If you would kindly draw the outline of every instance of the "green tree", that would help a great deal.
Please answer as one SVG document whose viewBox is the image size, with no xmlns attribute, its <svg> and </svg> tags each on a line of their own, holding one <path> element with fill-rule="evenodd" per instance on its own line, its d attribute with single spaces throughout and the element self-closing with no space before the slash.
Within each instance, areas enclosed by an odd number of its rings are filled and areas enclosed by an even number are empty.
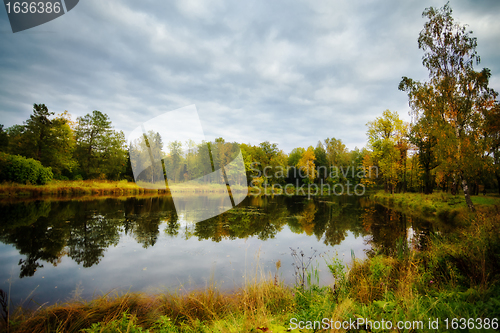
<svg viewBox="0 0 500 333">
<path fill-rule="evenodd" d="M 439 162 L 436 155 L 435 148 L 437 141 L 436 137 L 432 130 L 429 129 L 429 124 L 427 123 L 425 118 L 422 118 L 412 127 L 409 136 L 409 141 L 418 148 L 418 161 L 423 170 L 423 179 L 424 188 L 423 190 L 425 194 L 432 194 L 435 182 L 435 174 L 433 174 L 433 170 L 439 165 Z"/>
<path fill-rule="evenodd" d="M 26 130 L 25 133 L 30 156 L 27 156 L 42 162 L 43 165 L 45 160 L 51 158 L 51 156 L 47 156 L 46 149 L 49 144 L 49 140 L 51 133 L 52 121 L 48 118 L 55 113 L 49 112 L 45 104 L 33 104 L 33 113 L 25 123 Z"/>
<path fill-rule="evenodd" d="M 84 173 L 87 178 L 100 178 L 105 177 L 111 179 L 119 179 L 120 175 L 125 170 L 126 164 L 125 137 L 122 131 L 114 131 L 111 125 L 111 121 L 107 115 L 99 111 L 95 111 L 90 114 L 78 118 L 75 133 L 76 144 L 75 155 Z"/>
<path fill-rule="evenodd" d="M 496 103 L 495 108 L 488 114 L 486 118 L 485 129 L 485 136 L 488 141 L 488 153 L 492 158 L 492 170 L 497 182 L 498 191 L 500 195 L 500 104 Z"/>
<path fill-rule="evenodd" d="M 288 157 L 288 165 L 291 166 L 297 166 L 297 165 L 299 161 L 302 157 L 306 150 L 304 148 L 300 147 L 296 148 L 294 148 L 290 153 Z"/>
<path fill-rule="evenodd" d="M 326 151 L 321 141 L 319 141 L 315 149 L 314 148 L 315 162 L 318 172 L 318 176 L 317 174 L 318 179 L 326 180 L 328 176 L 328 163 Z"/>
<path fill-rule="evenodd" d="M 7 133 L 4 129 L 4 125 L 2 124 L 0 124 L 0 152 L 6 152 L 8 148 L 9 138 Z"/>
<path fill-rule="evenodd" d="M 163 150 L 163 143 L 160 134 L 150 130 L 142 135 L 142 136 L 132 141 L 129 146 L 129 152 L 126 164 L 125 173 L 130 174 L 131 170 L 129 172 L 128 168 L 136 170 L 140 174 L 136 174 L 136 181 L 143 181 L 152 184 L 165 185 L 165 178 L 163 168 L 161 161 L 164 156 Z"/>
<path fill-rule="evenodd" d="M 475 61 L 478 65 L 480 59 L 476 52 L 477 40 L 466 27 L 455 22 L 452 16 L 452 11 L 448 3 L 440 9 L 431 7 L 424 10 L 423 16 L 429 18 L 418 38 L 419 48 L 424 51 L 423 64 L 429 71 L 429 82 L 420 83 L 404 76 L 398 88 L 407 92 L 409 100 L 415 118 L 425 117 L 435 124 L 435 131 L 437 139 L 437 148 L 445 163 L 454 171 L 454 176 L 456 180 L 460 179 L 465 198 L 470 211 L 476 210 L 470 198 L 468 180 L 472 174 L 467 174 L 468 164 L 477 157 L 478 149 L 473 148 L 484 139 L 480 130 L 483 126 L 485 115 L 489 113 L 493 107 L 497 93 L 488 87 L 490 72 L 487 68 L 477 73 L 473 67 Z"/>
<path fill-rule="evenodd" d="M 25 138 L 24 134 L 25 130 L 25 126 L 23 125 L 16 124 L 6 129 L 6 131 L 8 138 L 8 145 L 7 152 L 14 155 L 18 155 L 27 156 L 22 151 L 25 146 L 24 142 Z"/>
<path fill-rule="evenodd" d="M 40 161 L 44 167 L 50 167 L 57 178 L 64 174 L 69 175 L 77 166 L 77 162 L 73 159 L 74 141 L 73 132 L 68 123 L 67 114 L 63 114 L 53 119 L 49 118 L 55 113 L 49 112 L 45 104 L 34 104 L 33 109 L 33 113 L 24 125 L 15 125 L 7 130 L 10 142 L 8 151 L 12 154 L 17 154 Z"/>
<path fill-rule="evenodd" d="M 41 161 L 43 165 L 51 167 L 56 176 L 71 176 L 74 170 L 78 167 L 78 162 L 74 159 L 75 141 L 74 134 L 67 119 L 62 114 L 56 118 L 52 120 L 51 132 L 46 141 L 44 151 L 44 157 Z"/>
<path fill-rule="evenodd" d="M 260 175 L 265 182 L 273 184 L 285 182 L 286 175 L 287 157 L 283 151 L 279 149 L 276 143 L 272 143 L 265 141 L 256 146 L 246 145 L 242 145 L 242 151 L 246 167 L 251 169 L 247 169 L 247 175 L 250 179 L 255 178 Z"/>
<path fill-rule="evenodd" d="M 385 190 L 393 193 L 396 186 L 400 180 L 399 177 L 403 169 L 403 158 L 406 159 L 406 155 L 402 155 L 402 150 L 406 127 L 402 120 L 400 120 L 397 112 L 392 112 L 386 109 L 381 117 L 377 117 L 374 121 L 367 123 L 368 129 L 367 133 L 368 137 L 368 146 L 373 150 L 372 159 L 377 163 L 382 174 L 385 186 Z"/>
<path fill-rule="evenodd" d="M 176 182 L 182 180 L 181 176 L 181 172 L 180 167 L 181 169 L 182 155 L 182 143 L 179 141 L 172 141 L 174 142 L 169 142 L 168 146 L 169 150 L 169 158 L 165 160 L 165 166 L 167 173 L 168 181 Z"/>
</svg>

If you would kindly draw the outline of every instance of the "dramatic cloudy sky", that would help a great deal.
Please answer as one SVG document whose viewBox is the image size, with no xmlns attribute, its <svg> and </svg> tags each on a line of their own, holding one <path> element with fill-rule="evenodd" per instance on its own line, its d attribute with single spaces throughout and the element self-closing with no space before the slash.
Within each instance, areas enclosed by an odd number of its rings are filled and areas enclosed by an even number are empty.
<svg viewBox="0 0 500 333">
<path fill-rule="evenodd" d="M 227 140 L 255 144 L 268 140 L 277 143 L 287 154 L 293 147 L 314 145 L 328 137 L 341 138 L 350 149 L 366 145 L 366 123 L 378 116 L 386 109 L 399 112 L 402 118 L 409 120 L 407 98 L 397 87 L 402 75 L 425 81 L 427 74 L 421 63 L 422 52 L 418 49 L 417 37 L 425 21 L 420 14 L 428 6 L 440 7 L 446 2 L 429 0 L 406 1 L 396 0 L 254 0 L 250 1 L 196 0 L 82 0 L 73 10 L 59 18 L 43 25 L 13 34 L 4 7 L 0 9 L 0 123 L 8 126 L 21 123 L 29 117 L 33 103 L 44 103 L 57 114 L 67 109 L 76 118 L 97 109 L 109 115 L 115 128 L 128 133 L 141 123 L 168 111 L 192 104 L 196 104 L 207 140 L 222 136 Z M 450 0 L 454 16 L 460 23 L 467 23 L 477 38 L 482 67 L 491 68 L 491 87 L 500 92 L 500 0 Z"/>
</svg>

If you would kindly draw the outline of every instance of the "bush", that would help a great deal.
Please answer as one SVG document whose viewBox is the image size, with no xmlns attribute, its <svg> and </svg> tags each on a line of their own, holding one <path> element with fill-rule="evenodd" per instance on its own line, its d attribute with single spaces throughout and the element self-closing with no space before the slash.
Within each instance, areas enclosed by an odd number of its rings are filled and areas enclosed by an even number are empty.
<svg viewBox="0 0 500 333">
<path fill-rule="evenodd" d="M 34 184 L 43 185 L 53 179 L 53 174 L 51 168 L 44 167 L 40 162 L 30 158 L 29 159 L 21 156 L 5 154 L 0 152 L 0 181 L 11 181 L 23 184 Z"/>
</svg>

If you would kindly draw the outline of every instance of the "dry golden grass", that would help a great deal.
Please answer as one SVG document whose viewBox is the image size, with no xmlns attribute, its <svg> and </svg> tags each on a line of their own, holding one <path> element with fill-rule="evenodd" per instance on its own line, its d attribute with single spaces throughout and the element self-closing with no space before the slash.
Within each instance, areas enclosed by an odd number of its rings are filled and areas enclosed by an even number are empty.
<svg viewBox="0 0 500 333">
<path fill-rule="evenodd" d="M 20 198 L 32 197 L 37 198 L 41 197 L 46 198 L 61 196 L 105 196 L 153 194 L 169 194 L 171 189 L 163 187 L 149 188 L 151 184 L 129 182 L 125 180 L 117 181 L 97 180 L 64 181 L 54 180 L 45 185 L 26 185 L 9 182 L 0 183 L 0 198 Z M 204 185 L 197 186 L 186 184 L 176 184 L 171 192 L 199 193 L 223 193 L 227 190 L 226 186 L 220 186 Z M 246 189 L 240 186 L 233 186 L 231 190 L 240 192 Z"/>
<path fill-rule="evenodd" d="M 221 291 L 214 283 L 201 290 L 186 291 L 181 288 L 174 292 L 166 291 L 152 295 L 141 293 L 109 294 L 98 297 L 90 301 L 80 299 L 61 304 L 57 304 L 33 311 L 19 308 L 12 314 L 10 332 L 78 332 L 85 328 L 89 328 L 93 323 L 100 323 L 104 324 L 119 320 L 126 313 L 131 315 L 136 319 L 135 324 L 147 329 L 161 318 L 167 316 L 175 326 L 187 325 L 194 326 L 201 321 L 205 325 L 212 325 L 215 331 L 235 331 L 255 328 L 257 323 L 265 326 L 275 319 L 287 315 L 293 308 L 293 296 L 292 289 L 279 282 L 270 276 L 262 281 L 260 277 L 248 282 L 244 286 L 233 291 Z"/>
<path fill-rule="evenodd" d="M 125 181 L 85 180 L 87 181 L 59 181 L 55 180 L 45 185 L 25 185 L 14 183 L 4 183 L 0 185 L 0 197 L 30 197 L 80 195 L 109 195 L 113 194 L 118 195 L 133 194 L 158 193 L 158 190 L 151 190 L 142 188 L 133 183 Z"/>
</svg>

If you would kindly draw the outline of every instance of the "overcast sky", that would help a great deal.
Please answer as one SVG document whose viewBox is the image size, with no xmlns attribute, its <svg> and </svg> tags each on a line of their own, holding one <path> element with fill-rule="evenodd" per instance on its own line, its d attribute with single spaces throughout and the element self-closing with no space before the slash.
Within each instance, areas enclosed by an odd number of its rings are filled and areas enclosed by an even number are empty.
<svg viewBox="0 0 500 333">
<path fill-rule="evenodd" d="M 409 120 L 407 95 L 397 89 L 402 76 L 425 81 L 428 73 L 421 64 L 422 51 L 418 49 L 417 38 L 425 22 L 421 12 L 428 6 L 442 7 L 446 1 L 303 0 L 228 1 L 186 0 L 167 1 L 137 0 L 82 0 L 73 10 L 51 22 L 13 34 L 4 7 L 0 9 L 0 123 L 7 127 L 24 122 L 31 115 L 33 103 L 44 103 L 56 114 L 67 110 L 76 118 L 97 109 L 109 115 L 115 128 L 128 134 L 141 123 L 171 110 L 195 104 L 207 139 L 222 137 L 227 140 L 255 144 L 265 141 L 275 142 L 288 154 L 293 147 L 306 147 L 328 137 L 340 138 L 350 149 L 366 146 L 366 123 L 381 115 L 384 110 L 398 111 L 402 119 Z M 477 38 L 481 64 L 476 69 L 487 67 L 492 71 L 490 86 L 500 92 L 500 0 L 451 0 L 455 20 L 467 24 Z"/>
</svg>

